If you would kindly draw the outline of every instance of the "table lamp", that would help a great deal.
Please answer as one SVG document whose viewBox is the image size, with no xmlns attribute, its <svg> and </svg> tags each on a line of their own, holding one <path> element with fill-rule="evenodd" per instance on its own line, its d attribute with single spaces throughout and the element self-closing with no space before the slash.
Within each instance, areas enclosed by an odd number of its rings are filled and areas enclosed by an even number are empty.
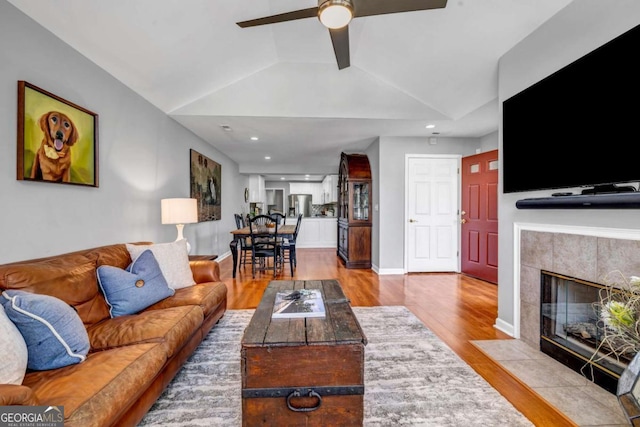
<svg viewBox="0 0 640 427">
<path fill-rule="evenodd" d="M 197 199 L 191 198 L 170 198 L 170 199 L 161 199 L 161 220 L 162 224 L 175 224 L 178 232 L 176 241 L 180 240 L 184 238 L 183 233 L 184 224 L 198 222 Z M 189 252 L 191 247 L 187 240 L 187 251 Z"/>
</svg>

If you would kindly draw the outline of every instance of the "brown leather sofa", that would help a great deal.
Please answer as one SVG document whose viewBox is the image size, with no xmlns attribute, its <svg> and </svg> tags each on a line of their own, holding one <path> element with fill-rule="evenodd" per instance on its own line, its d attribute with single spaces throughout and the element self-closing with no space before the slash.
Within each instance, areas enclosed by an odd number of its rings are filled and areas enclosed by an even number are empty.
<svg viewBox="0 0 640 427">
<path fill-rule="evenodd" d="M 46 371 L 28 371 L 21 385 L 0 385 L 0 406 L 13 405 L 64 405 L 65 427 L 80 426 L 134 426 L 140 421 L 184 363 L 227 309 L 227 287 L 219 278 L 219 265 L 214 261 L 190 261 L 196 285 L 176 290 L 174 295 L 159 302 L 137 314 L 111 318 L 108 306 L 97 283 L 96 268 L 102 264 L 125 268 L 132 262 L 125 244 L 116 244 L 50 257 L 0 265 L 0 290 L 15 289 L 54 296 L 75 307 L 87 330 L 91 347 L 86 360 L 82 363 Z"/>
</svg>

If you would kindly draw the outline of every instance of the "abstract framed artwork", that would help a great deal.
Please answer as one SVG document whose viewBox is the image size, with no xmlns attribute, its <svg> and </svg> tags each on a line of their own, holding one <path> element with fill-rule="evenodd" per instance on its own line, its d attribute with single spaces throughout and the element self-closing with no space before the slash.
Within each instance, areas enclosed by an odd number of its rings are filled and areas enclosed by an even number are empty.
<svg viewBox="0 0 640 427">
<path fill-rule="evenodd" d="M 217 220 L 221 220 L 221 165 L 218 163 L 192 149 L 190 151 L 190 197 L 198 200 L 198 222 Z"/>
<path fill-rule="evenodd" d="M 98 187 L 98 115 L 88 110 L 24 81 L 18 81 L 18 118 L 17 141 L 17 179 Z"/>
</svg>

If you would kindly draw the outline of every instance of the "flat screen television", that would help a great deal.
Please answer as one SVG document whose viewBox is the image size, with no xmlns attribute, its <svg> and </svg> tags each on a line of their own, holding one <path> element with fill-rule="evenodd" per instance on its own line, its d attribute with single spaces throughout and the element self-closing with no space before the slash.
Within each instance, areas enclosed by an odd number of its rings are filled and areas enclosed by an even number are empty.
<svg viewBox="0 0 640 427">
<path fill-rule="evenodd" d="M 503 102 L 503 191 L 507 193 L 578 187 L 604 186 L 608 184 L 633 183 L 640 181 L 640 67 L 637 62 L 640 45 L 640 24 Z"/>
</svg>

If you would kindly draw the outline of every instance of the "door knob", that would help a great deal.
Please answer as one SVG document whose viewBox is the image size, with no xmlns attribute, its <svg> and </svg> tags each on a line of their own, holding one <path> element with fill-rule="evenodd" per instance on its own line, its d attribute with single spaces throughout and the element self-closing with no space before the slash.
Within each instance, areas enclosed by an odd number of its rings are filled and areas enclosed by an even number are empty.
<svg viewBox="0 0 640 427">
<path fill-rule="evenodd" d="M 461 219 L 461 223 L 464 224 L 467 222 L 467 219 Z"/>
<path fill-rule="evenodd" d="M 463 216 L 466 215 L 466 211 L 462 210 L 464 211 L 461 211 L 461 215 Z"/>
<path fill-rule="evenodd" d="M 418 221 L 413 219 L 409 219 L 410 224 L 411 223 L 418 222 Z"/>
</svg>

